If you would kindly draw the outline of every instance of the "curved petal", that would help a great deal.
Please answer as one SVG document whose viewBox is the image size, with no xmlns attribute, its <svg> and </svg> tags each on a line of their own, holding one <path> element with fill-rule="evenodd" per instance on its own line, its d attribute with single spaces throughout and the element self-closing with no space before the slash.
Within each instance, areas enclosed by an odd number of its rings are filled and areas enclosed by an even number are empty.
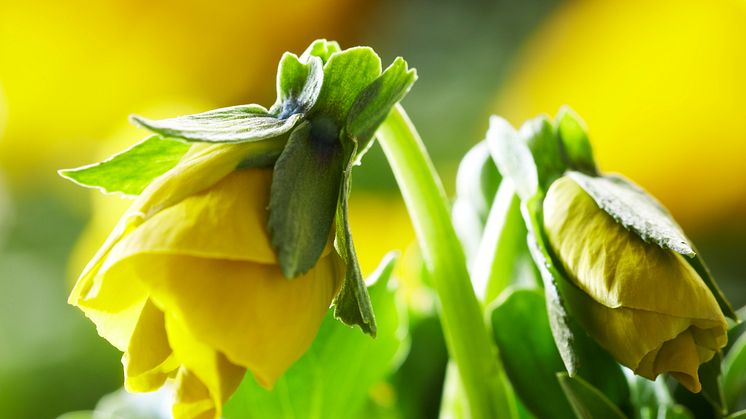
<svg viewBox="0 0 746 419">
<path fill-rule="evenodd" d="M 131 258 L 139 277 L 148 284 L 154 301 L 162 310 L 180 320 L 197 339 L 225 354 L 231 362 L 250 368 L 259 383 L 270 388 L 279 376 L 306 351 L 310 345 L 331 302 L 339 287 L 341 274 L 335 260 L 336 252 L 320 259 L 316 266 L 306 274 L 291 280 L 285 279 L 277 266 L 244 262 L 197 258 L 184 256 L 140 255 Z"/>
<path fill-rule="evenodd" d="M 176 378 L 176 388 L 172 412 L 174 419 L 215 419 L 221 417 L 212 398 L 208 389 L 202 381 L 192 373 L 182 366 L 178 372 Z"/>
<path fill-rule="evenodd" d="M 180 320 L 170 315 L 166 315 L 166 329 L 169 341 L 176 357 L 183 367 L 180 371 L 177 380 L 176 400 L 174 404 L 173 411 L 175 418 L 220 418 L 222 411 L 222 406 L 237 389 L 245 374 L 245 369 L 231 363 L 220 353 L 211 347 L 198 341 L 189 331 Z"/>
<path fill-rule="evenodd" d="M 197 193 L 208 188 L 232 172 L 246 155 L 251 152 L 252 148 L 261 147 L 260 142 L 234 145 L 219 144 L 207 147 L 193 146 L 178 165 L 156 179 L 139 195 L 115 227 L 105 242 L 82 272 L 69 298 L 69 303 L 73 305 L 82 293 L 81 288 L 89 289 L 107 260 L 112 249 L 120 240 L 153 215 L 193 194 Z"/>
<path fill-rule="evenodd" d="M 206 147 L 197 147 L 189 151 L 178 165 L 153 181 L 142 193 L 134 203 L 131 212 L 138 212 L 144 214 L 145 219 L 170 206 L 179 202 L 187 197 L 205 190 L 209 188 L 234 171 L 245 157 L 251 153 L 253 149 L 260 148 L 266 145 L 261 143 L 225 144 L 219 144 Z"/>
<path fill-rule="evenodd" d="M 713 296 L 697 273 L 679 254 L 645 242 L 637 235 L 627 230 L 599 207 L 583 189 L 568 177 L 563 177 L 552 184 L 544 202 L 544 223 L 548 238 L 574 283 L 598 302 L 612 308 L 624 307 L 683 317 L 726 322 Z"/>
<path fill-rule="evenodd" d="M 191 196 L 174 205 L 160 211 L 135 229 L 113 248 L 108 260 L 112 263 L 141 252 L 185 255 L 210 258 L 250 261 L 275 265 L 277 258 L 270 244 L 266 231 L 269 192 L 272 170 L 246 169 L 233 172 L 205 191 Z"/>
<path fill-rule="evenodd" d="M 129 343 L 148 297 L 148 292 L 144 285 L 133 277 L 129 265 L 122 265 L 121 269 L 111 270 L 104 275 L 97 276 L 92 280 L 80 279 L 70 296 L 69 303 L 79 307 L 89 319 L 93 321 L 97 328 L 98 333 L 121 351 L 127 351 Z"/>
<path fill-rule="evenodd" d="M 127 350 L 122 359 L 125 372 L 125 388 L 131 392 L 143 392 L 154 391 L 162 386 L 165 381 L 179 366 L 169 344 L 165 327 L 164 315 L 149 299 L 145 304 L 131 338 Z"/>
<path fill-rule="evenodd" d="M 697 371 L 700 364 L 709 360 L 720 347 L 724 346 L 727 341 L 725 325 L 717 321 L 707 320 L 695 320 L 642 310 L 624 308 L 610 308 L 595 301 L 582 291 L 569 284 L 563 290 L 563 294 L 577 319 L 588 333 L 620 362 L 646 378 L 653 379 L 660 373 L 669 372 L 691 390 L 696 392 L 700 388 Z"/>
</svg>

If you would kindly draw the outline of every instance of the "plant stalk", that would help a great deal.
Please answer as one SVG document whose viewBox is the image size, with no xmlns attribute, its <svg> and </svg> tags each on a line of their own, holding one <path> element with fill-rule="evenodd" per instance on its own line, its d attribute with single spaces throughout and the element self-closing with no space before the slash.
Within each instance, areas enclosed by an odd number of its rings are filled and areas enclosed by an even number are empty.
<svg viewBox="0 0 746 419">
<path fill-rule="evenodd" d="M 502 417 L 512 418 L 517 417 L 515 399 L 499 360 L 496 346 L 490 337 L 482 311 L 471 284 L 463 251 L 451 221 L 445 191 L 419 135 L 401 106 L 397 104 L 377 131 L 377 136 L 397 181 L 413 225 L 426 267 L 440 301 L 440 318 L 449 352 L 457 366 L 469 406 L 471 417 L 475 419 L 488 419 Z"/>
</svg>

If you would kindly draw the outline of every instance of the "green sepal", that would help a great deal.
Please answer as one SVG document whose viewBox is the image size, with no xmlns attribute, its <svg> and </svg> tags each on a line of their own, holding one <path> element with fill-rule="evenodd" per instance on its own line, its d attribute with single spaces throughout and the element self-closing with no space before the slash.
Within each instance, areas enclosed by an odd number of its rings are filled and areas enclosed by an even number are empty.
<svg viewBox="0 0 746 419">
<path fill-rule="evenodd" d="M 563 158 L 569 168 L 591 175 L 598 175 L 598 169 L 593 154 L 592 146 L 588 136 L 586 124 L 578 114 L 569 107 L 565 105 L 560 110 L 555 119 L 555 124 L 557 128 L 557 135 L 559 139 Z"/>
<path fill-rule="evenodd" d="M 270 191 L 268 229 L 273 246 L 276 250 L 281 270 L 286 278 L 293 278 L 311 269 L 318 260 L 330 238 L 339 194 L 344 160 L 339 142 L 336 138 L 323 138 L 318 135 L 311 123 L 303 122 L 292 132 L 285 148 L 276 162 Z"/>
<path fill-rule="evenodd" d="M 357 151 L 355 142 L 345 153 L 347 159 L 343 176 L 342 185 L 337 206 L 336 223 L 336 235 L 335 246 L 346 265 L 345 278 L 341 288 L 334 301 L 334 316 L 348 325 L 357 325 L 366 333 L 375 337 L 377 332 L 376 320 L 370 298 L 359 265 L 352 236 L 349 220 L 348 198 L 350 193 L 352 169 L 354 165 L 354 156 Z"/>
<path fill-rule="evenodd" d="M 521 140 L 518 134 L 508 121 L 498 116 L 491 116 L 486 139 L 491 155 L 503 177 L 511 180 L 522 201 L 527 201 L 536 195 L 539 190 L 539 178 L 536 163 L 527 144 Z"/>
<path fill-rule="evenodd" d="M 341 132 L 347 120 L 347 116 L 358 95 L 381 74 L 381 61 L 377 54 L 369 47 L 355 47 L 332 54 L 324 66 L 324 78 L 320 93 L 314 107 L 309 116 L 312 119 L 318 117 L 324 117 L 332 119 Z"/>
<path fill-rule="evenodd" d="M 544 191 L 547 191 L 552 182 L 562 176 L 567 167 L 563 158 L 559 140 L 556 134 L 555 129 L 549 118 L 543 115 L 527 121 L 521 127 L 518 132 L 519 137 L 528 147 L 534 160 L 537 169 L 538 183 L 540 188 Z"/>
<path fill-rule="evenodd" d="M 284 119 L 296 114 L 305 115 L 315 104 L 321 89 L 323 81 L 323 63 L 319 57 L 311 56 L 302 61 L 296 55 L 286 52 L 282 57 L 278 67 L 277 80 L 277 99 L 275 104 L 270 108 L 269 113 L 280 119 Z"/>
<path fill-rule="evenodd" d="M 156 178 L 174 167 L 191 147 L 188 143 L 155 135 L 154 134 L 129 148 L 101 162 L 73 169 L 65 169 L 58 172 L 61 176 L 85 187 L 97 188 L 106 193 L 118 193 L 128 196 L 137 196 Z"/>
<path fill-rule="evenodd" d="M 530 253 L 541 275 L 544 287 L 548 315 L 553 337 L 566 369 L 571 376 L 576 375 L 579 365 L 577 351 L 575 347 L 577 340 L 570 324 L 570 315 L 563 302 L 560 290 L 562 275 L 550 254 L 546 241 L 543 235 L 541 216 L 541 200 L 537 197 L 529 201 L 522 203 L 521 210 L 529 233 L 528 237 Z"/>
<path fill-rule="evenodd" d="M 612 403 L 603 393 L 583 379 L 579 377 L 572 377 L 565 373 L 558 373 L 557 376 L 561 386 L 577 417 L 581 419 L 595 419 L 599 418 L 612 419 L 616 418 L 621 419 L 626 419 L 626 417 L 619 408 Z"/>
<path fill-rule="evenodd" d="M 714 296 L 720 308 L 725 315 L 736 321 L 739 319 L 738 315 L 717 284 L 697 248 L 692 243 L 692 248 L 695 252 L 695 256 L 684 258 L 695 270 L 698 273 Z"/>
<path fill-rule="evenodd" d="M 348 114 L 345 128 L 346 134 L 357 139 L 358 149 L 356 158 L 358 162 L 371 146 L 373 136 L 378 127 L 385 119 L 393 106 L 401 100 L 407 94 L 417 78 L 416 70 L 408 68 L 406 61 L 398 56 L 393 63 L 377 78 L 358 95 Z"/>
<path fill-rule="evenodd" d="M 160 120 L 152 120 L 131 114 L 130 119 L 134 124 L 166 137 L 179 138 L 190 141 L 220 143 L 236 143 L 262 140 L 277 137 L 290 131 L 302 117 L 302 114 L 294 114 L 282 119 L 269 113 L 263 106 L 252 104 L 217 109 L 198 114 Z"/>
<path fill-rule="evenodd" d="M 164 136 L 180 138 L 191 141 L 214 142 L 222 143 L 256 141 L 280 136 L 288 132 L 314 107 L 321 91 L 324 78 L 324 58 L 316 55 L 338 50 L 338 45 L 321 41 L 316 41 L 300 58 L 290 53 L 284 53 L 278 66 L 277 79 L 277 98 L 275 104 L 268 110 L 257 104 L 242 105 L 219 109 L 197 114 L 162 120 L 152 120 L 135 115 L 131 115 L 131 122 Z"/>
<path fill-rule="evenodd" d="M 662 205 L 638 186 L 618 175 L 590 176 L 574 171 L 568 171 L 568 176 L 590 195 L 599 207 L 627 229 L 633 232 L 646 242 L 652 242 L 664 249 L 669 249 L 690 258 L 696 255 L 689 241 L 681 229 Z"/>
<path fill-rule="evenodd" d="M 305 62 L 312 56 L 319 57 L 322 61 L 325 65 L 333 53 L 341 52 L 341 48 L 336 41 L 328 41 L 325 39 L 319 39 L 310 44 L 301 56 L 301 60 Z"/>
</svg>

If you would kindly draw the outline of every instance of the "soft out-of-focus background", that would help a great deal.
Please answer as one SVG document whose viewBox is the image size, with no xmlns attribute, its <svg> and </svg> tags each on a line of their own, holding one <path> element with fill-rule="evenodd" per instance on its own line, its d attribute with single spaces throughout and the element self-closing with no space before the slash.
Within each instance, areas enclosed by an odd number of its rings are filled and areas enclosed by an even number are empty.
<svg viewBox="0 0 746 419">
<path fill-rule="evenodd" d="M 92 325 L 64 301 L 73 277 L 93 252 L 126 203 L 114 197 L 102 197 L 61 180 L 54 171 L 95 161 L 140 139 L 146 134 L 126 124 L 129 112 L 162 117 L 248 102 L 272 103 L 276 62 L 285 49 L 300 53 L 313 38 L 338 39 L 342 45 L 371 44 L 388 61 L 402 54 L 421 77 L 404 103 L 417 125 L 450 191 L 458 161 L 468 148 L 482 138 L 490 113 L 500 113 L 516 124 L 543 111 L 553 115 L 563 103 L 571 105 L 587 120 L 602 169 L 624 173 L 659 197 L 692 236 L 735 306 L 746 305 L 746 282 L 743 278 L 746 232 L 746 115 L 746 2 L 739 0 L 671 0 L 610 2 L 545 0 L 451 1 L 439 0 L 350 2 L 339 0 L 272 2 L 107 0 L 101 1 L 0 1 L 0 286 L 0 418 L 43 418 L 93 406 L 99 398 L 121 386 L 120 355 L 96 334 Z M 353 228 L 365 270 L 371 270 L 388 248 L 408 249 L 413 235 L 381 151 L 375 148 L 354 175 Z M 437 409 L 444 359 L 443 349 L 423 346 L 439 344 L 437 322 L 424 316 L 414 327 L 413 351 L 419 356 L 405 363 L 395 382 L 428 373 L 433 382 L 421 395 L 398 394 L 404 417 L 431 417 Z"/>
</svg>

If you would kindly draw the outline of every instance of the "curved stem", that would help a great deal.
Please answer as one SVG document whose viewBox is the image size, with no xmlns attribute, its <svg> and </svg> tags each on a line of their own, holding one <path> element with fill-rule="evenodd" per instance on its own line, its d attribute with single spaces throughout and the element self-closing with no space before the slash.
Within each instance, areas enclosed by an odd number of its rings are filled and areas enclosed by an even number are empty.
<svg viewBox="0 0 746 419">
<path fill-rule="evenodd" d="M 440 300 L 440 317 L 449 352 L 456 364 L 467 398 L 472 418 L 516 417 L 515 400 L 497 355 L 497 349 L 489 335 L 480 306 L 469 278 L 465 257 L 452 224 L 443 186 L 417 132 L 401 106 L 397 105 L 377 131 L 377 136 L 395 176 L 410 215 L 427 270 Z"/>
</svg>

